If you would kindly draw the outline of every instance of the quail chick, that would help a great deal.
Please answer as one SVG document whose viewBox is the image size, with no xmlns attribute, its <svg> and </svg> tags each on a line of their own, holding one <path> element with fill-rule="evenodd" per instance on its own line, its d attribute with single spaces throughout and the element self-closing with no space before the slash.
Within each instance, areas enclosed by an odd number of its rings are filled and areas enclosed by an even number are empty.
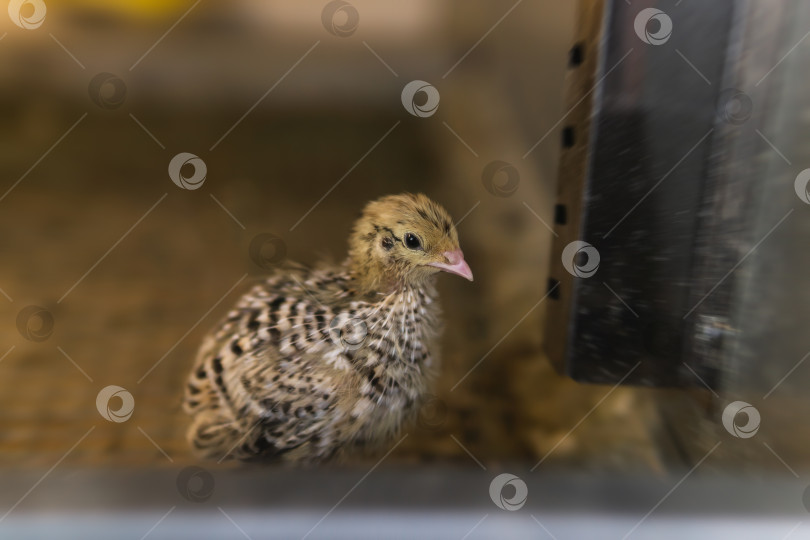
<svg viewBox="0 0 810 540">
<path fill-rule="evenodd" d="M 385 197 L 367 204 L 351 233 L 347 260 L 341 266 L 312 269 L 291 265 L 252 288 L 209 336 L 205 338 L 186 388 L 183 408 L 194 418 L 187 437 L 195 452 L 206 459 L 266 459 L 312 464 L 351 454 L 353 450 L 372 449 L 390 440 L 415 413 L 437 369 L 436 347 L 440 314 L 434 280 L 436 272 L 445 271 L 473 281 L 473 275 L 464 258 L 452 220 L 442 207 L 423 195 L 402 194 Z"/>
</svg>

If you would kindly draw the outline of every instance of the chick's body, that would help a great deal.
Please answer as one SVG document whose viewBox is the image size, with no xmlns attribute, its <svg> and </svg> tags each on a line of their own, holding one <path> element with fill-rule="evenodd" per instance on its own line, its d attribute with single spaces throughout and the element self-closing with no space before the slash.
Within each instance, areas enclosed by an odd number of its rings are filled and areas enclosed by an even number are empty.
<svg viewBox="0 0 810 540">
<path fill-rule="evenodd" d="M 184 408 L 193 418 L 188 437 L 195 451 L 206 458 L 279 459 L 303 463 L 318 463 L 362 447 L 374 447 L 392 438 L 415 412 L 436 370 L 435 348 L 440 316 L 433 276 L 440 269 L 473 279 L 459 249 L 455 229 L 445 211 L 422 195 L 389 196 L 368 205 L 350 237 L 350 257 L 342 267 L 311 270 L 291 265 L 252 288 L 204 341 L 186 389 Z"/>
</svg>

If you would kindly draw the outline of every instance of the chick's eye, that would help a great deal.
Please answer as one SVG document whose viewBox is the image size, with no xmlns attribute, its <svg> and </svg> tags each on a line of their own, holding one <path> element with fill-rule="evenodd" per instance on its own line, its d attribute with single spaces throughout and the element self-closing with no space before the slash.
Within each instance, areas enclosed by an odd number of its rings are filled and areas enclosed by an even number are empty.
<svg viewBox="0 0 810 540">
<path fill-rule="evenodd" d="M 412 233 L 406 233 L 404 237 L 404 243 L 407 248 L 414 250 L 421 248 L 421 243 L 418 237 Z"/>
</svg>

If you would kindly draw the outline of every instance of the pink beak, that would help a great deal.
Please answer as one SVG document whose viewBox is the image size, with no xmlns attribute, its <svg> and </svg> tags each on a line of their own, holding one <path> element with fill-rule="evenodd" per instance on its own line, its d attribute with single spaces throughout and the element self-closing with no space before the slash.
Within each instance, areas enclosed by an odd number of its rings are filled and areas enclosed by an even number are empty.
<svg viewBox="0 0 810 540">
<path fill-rule="evenodd" d="M 463 251 L 457 250 L 444 252 L 443 254 L 448 261 L 448 263 L 441 263 L 437 262 L 429 263 L 430 266 L 433 266 L 447 272 L 458 275 L 467 279 L 473 282 L 473 275 L 470 268 L 464 259 Z"/>
</svg>

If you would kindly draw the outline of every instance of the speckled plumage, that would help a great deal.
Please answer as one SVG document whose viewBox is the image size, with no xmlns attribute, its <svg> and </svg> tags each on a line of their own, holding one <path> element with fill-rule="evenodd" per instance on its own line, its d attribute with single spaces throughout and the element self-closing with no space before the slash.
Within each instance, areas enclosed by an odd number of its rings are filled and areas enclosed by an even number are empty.
<svg viewBox="0 0 810 540">
<path fill-rule="evenodd" d="M 454 226 L 443 209 L 422 195 L 391 196 L 370 204 L 355 227 L 350 243 L 350 257 L 341 267 L 312 269 L 290 264 L 251 289 L 210 335 L 205 338 L 186 388 L 184 409 L 194 417 L 188 436 L 195 452 L 208 459 L 281 459 L 301 463 L 318 463 L 361 448 L 373 448 L 395 436 L 415 412 L 435 373 L 440 316 L 433 276 L 438 269 L 452 268 L 453 249 L 460 253 Z M 407 248 L 396 228 L 403 228 L 420 239 L 420 250 Z"/>
</svg>

